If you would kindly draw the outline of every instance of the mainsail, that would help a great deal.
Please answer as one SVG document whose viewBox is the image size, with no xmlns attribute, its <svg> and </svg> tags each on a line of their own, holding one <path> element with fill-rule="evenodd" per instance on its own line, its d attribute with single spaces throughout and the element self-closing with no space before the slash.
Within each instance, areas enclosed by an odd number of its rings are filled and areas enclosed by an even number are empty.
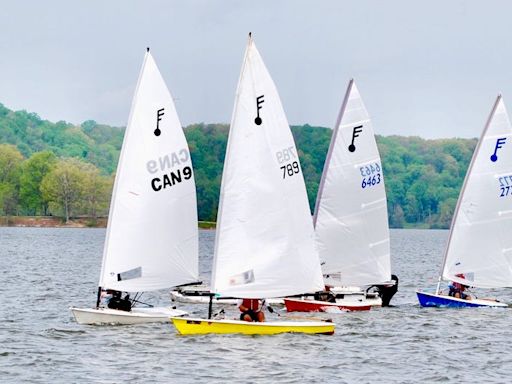
<svg viewBox="0 0 512 384">
<path fill-rule="evenodd" d="M 469 286 L 487 288 L 512 286 L 512 128 L 501 94 L 497 99 L 481 137 L 477 145 L 462 188 L 454 215 L 442 270 L 442 277 L 447 280 L 453 280 Z"/>
<path fill-rule="evenodd" d="M 354 81 L 351 80 L 348 87 L 332 137 L 323 172 L 318 194 L 314 218 L 317 244 L 323 272 L 328 283 L 350 286 L 360 286 L 385 282 L 391 279 L 389 234 L 386 195 L 381 161 L 376 143 L 372 123 Z"/>
<path fill-rule="evenodd" d="M 302 172 L 296 147 L 275 86 L 250 36 L 238 85 L 224 167 L 219 207 L 217 231 L 212 279 L 212 290 L 220 295 L 250 298 L 280 297 L 323 289 L 323 283 L 318 255 L 314 245 L 314 232 Z"/>
<path fill-rule="evenodd" d="M 99 285 L 100 287 L 132 292 L 154 290 L 196 281 L 198 276 L 198 241 L 196 191 L 189 149 L 170 93 L 148 49 L 146 54 L 135 93 L 118 165 L 111 205 Z"/>
</svg>

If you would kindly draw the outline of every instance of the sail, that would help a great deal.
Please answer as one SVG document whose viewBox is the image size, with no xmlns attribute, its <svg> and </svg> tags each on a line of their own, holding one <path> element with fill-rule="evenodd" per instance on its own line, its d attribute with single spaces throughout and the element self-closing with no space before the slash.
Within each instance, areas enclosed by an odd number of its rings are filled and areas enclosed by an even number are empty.
<svg viewBox="0 0 512 384">
<path fill-rule="evenodd" d="M 381 162 L 371 121 L 354 81 L 350 80 L 338 120 L 334 129 L 318 193 L 314 219 L 318 251 L 327 283 L 351 286 L 359 286 L 380 283 L 391 280 L 390 263 L 390 247 L 386 195 Z"/>
<path fill-rule="evenodd" d="M 323 289 L 323 284 L 319 260 L 314 244 L 314 234 L 304 181 L 296 147 L 275 86 L 251 38 L 249 38 L 238 86 L 230 130 L 222 180 L 212 280 L 212 290 L 220 295 L 249 298 L 280 297 Z"/>
<path fill-rule="evenodd" d="M 99 283 L 101 287 L 131 292 L 155 290 L 196 281 L 198 276 L 198 239 L 196 198 L 195 185 L 189 149 L 170 93 L 149 51 L 145 58 L 134 97 L 117 170 L 109 217 L 101 274 Z"/>
<path fill-rule="evenodd" d="M 482 135 L 477 145 L 460 194 L 453 220 L 442 272 L 443 279 L 457 281 L 470 286 L 487 288 L 512 286 L 512 127 L 502 97 L 499 95 L 495 104 Z M 455 276 L 462 273 L 464 277 Z"/>
</svg>

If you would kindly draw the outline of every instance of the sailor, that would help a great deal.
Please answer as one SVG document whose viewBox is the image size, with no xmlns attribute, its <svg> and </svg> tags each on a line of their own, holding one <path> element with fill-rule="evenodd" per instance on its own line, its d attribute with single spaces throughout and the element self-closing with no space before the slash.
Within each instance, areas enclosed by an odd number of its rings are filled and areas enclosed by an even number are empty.
<svg viewBox="0 0 512 384">
<path fill-rule="evenodd" d="M 100 300 L 102 305 L 108 306 L 109 301 L 112 299 L 114 291 L 109 289 L 106 290 L 104 289 L 101 290 Z"/>
<path fill-rule="evenodd" d="M 468 288 L 468 286 L 454 281 L 449 285 L 449 296 L 466 300 L 471 300 L 471 296 L 463 292 Z M 465 279 L 465 275 L 461 273 L 460 274 L 456 274 L 455 276 L 460 278 Z"/>
<path fill-rule="evenodd" d="M 123 299 L 122 296 L 122 292 L 118 291 L 113 291 L 112 296 L 108 303 L 108 308 L 120 310 L 129 312 L 130 310 L 131 312 L 131 303 L 129 295 L 128 293 Z"/>
<path fill-rule="evenodd" d="M 319 301 L 323 301 L 327 302 L 336 303 L 336 298 L 335 293 L 331 292 L 331 288 L 329 285 L 325 285 L 324 290 L 325 291 L 321 291 L 315 292 L 314 296 L 314 300 Z"/>
<path fill-rule="evenodd" d="M 238 301 L 240 311 L 242 312 L 240 316 L 240 320 L 250 322 L 265 322 L 265 317 L 262 308 L 265 302 L 258 299 L 242 299 Z"/>
</svg>

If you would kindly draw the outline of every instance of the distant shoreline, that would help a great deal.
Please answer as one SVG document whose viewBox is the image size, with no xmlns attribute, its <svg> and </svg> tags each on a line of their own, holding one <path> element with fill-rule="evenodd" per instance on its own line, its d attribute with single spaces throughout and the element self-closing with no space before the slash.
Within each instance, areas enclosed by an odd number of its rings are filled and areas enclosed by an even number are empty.
<svg viewBox="0 0 512 384">
<path fill-rule="evenodd" d="M 64 222 L 63 218 L 51 216 L 0 216 L 0 227 L 12 227 L 57 228 L 106 228 L 108 219 L 108 217 L 93 218 L 89 217 L 80 217 L 71 219 L 67 224 Z M 198 221 L 198 228 L 202 229 L 211 230 L 216 229 L 216 222 L 206 221 Z M 401 228 L 390 227 L 390 229 L 433 229 L 433 228 L 429 228 L 423 223 L 415 225 L 409 224 Z M 448 229 L 446 228 L 434 228 L 436 229 Z"/>
<path fill-rule="evenodd" d="M 53 216 L 0 216 L 0 227 L 19 227 L 52 228 L 106 228 L 108 217 L 95 218 L 87 217 L 72 218 L 67 224 L 62 218 Z M 215 229 L 217 223 L 206 221 L 199 221 L 199 228 L 204 229 Z"/>
<path fill-rule="evenodd" d="M 106 228 L 107 217 L 96 218 L 86 217 L 73 218 L 67 224 L 62 218 L 53 216 L 0 216 L 0 227 L 21 227 L 66 228 Z"/>
</svg>

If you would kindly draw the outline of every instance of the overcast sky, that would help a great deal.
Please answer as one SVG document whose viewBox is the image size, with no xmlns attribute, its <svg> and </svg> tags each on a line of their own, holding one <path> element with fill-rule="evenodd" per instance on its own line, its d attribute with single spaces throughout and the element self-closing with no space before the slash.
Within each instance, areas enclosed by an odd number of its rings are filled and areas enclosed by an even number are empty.
<svg viewBox="0 0 512 384">
<path fill-rule="evenodd" d="M 255 42 L 276 84 L 290 123 L 333 127 L 349 78 L 354 77 L 378 134 L 418 135 L 429 138 L 442 137 L 478 137 L 497 94 L 502 92 L 512 111 L 512 1 L 479 1 L 433 0 L 429 1 L 337 0 L 224 0 L 131 0 L 35 1 L 17 0 L 2 3 L 0 15 L 0 103 L 14 110 L 25 109 L 52 121 L 65 120 L 77 124 L 90 119 L 117 126 L 125 125 L 146 46 L 150 46 L 153 55 L 174 97 L 182 124 L 229 122 L 248 32 L 252 31 Z"/>
</svg>

